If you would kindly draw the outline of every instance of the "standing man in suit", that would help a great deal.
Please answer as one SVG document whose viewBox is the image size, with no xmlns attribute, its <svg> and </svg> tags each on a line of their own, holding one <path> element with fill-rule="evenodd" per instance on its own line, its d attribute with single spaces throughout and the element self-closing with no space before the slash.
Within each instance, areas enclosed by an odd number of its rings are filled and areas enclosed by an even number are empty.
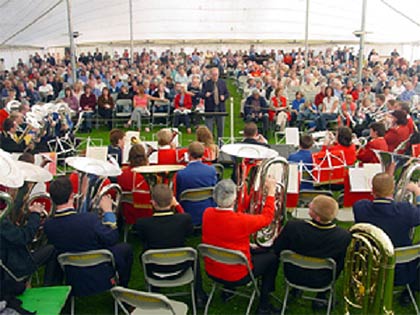
<svg viewBox="0 0 420 315">
<path fill-rule="evenodd" d="M 110 196 L 104 196 L 100 202 L 100 206 L 104 213 L 102 221 L 97 214 L 92 212 L 79 213 L 73 208 L 74 200 L 74 195 L 71 181 L 66 177 L 62 176 L 53 181 L 50 186 L 50 194 L 53 201 L 56 206 L 56 211 L 54 217 L 45 222 L 44 229 L 50 243 L 53 244 L 59 254 L 66 252 L 81 252 L 93 250 L 106 249 L 110 250 L 113 254 L 121 285 L 127 287 L 130 277 L 133 258 L 133 254 L 131 246 L 126 243 L 118 243 L 119 236 L 116 224 L 116 219 L 115 215 L 112 211 L 112 200 Z M 108 289 L 112 286 L 112 280 L 104 284 L 103 278 L 109 275 L 109 269 L 104 269 L 101 265 L 93 269 L 79 270 L 72 270 L 72 277 L 75 283 L 82 283 L 86 277 L 97 280 L 93 293 L 91 288 L 84 288 L 86 294 L 93 294 L 101 292 Z M 86 179 L 82 184 L 82 190 L 86 193 L 88 182 Z"/>
<path fill-rule="evenodd" d="M 209 187 L 214 187 L 217 182 L 217 174 L 215 168 L 212 166 L 207 165 L 202 162 L 202 158 L 204 154 L 205 148 L 200 142 L 194 141 L 189 145 L 188 149 L 189 163 L 185 169 L 179 171 L 176 176 L 176 196 L 177 200 L 180 200 L 180 196 L 183 191 L 190 189 Z M 200 201 L 181 201 L 181 204 L 185 211 L 191 215 L 193 224 L 196 226 L 200 226 L 202 222 L 202 215 L 206 208 L 216 206 L 212 198 Z"/>
<path fill-rule="evenodd" d="M 203 84 L 202 93 L 204 97 L 205 103 L 205 113 L 218 112 L 226 112 L 225 101 L 229 98 L 229 93 L 225 81 L 219 78 L 219 70 L 217 67 L 213 67 L 210 72 L 211 79 L 207 81 Z M 223 116 L 206 116 L 206 125 L 212 133 L 214 121 L 216 121 L 217 130 L 217 134 L 218 138 L 223 137 L 224 125 L 224 120 L 225 120 Z"/>
</svg>

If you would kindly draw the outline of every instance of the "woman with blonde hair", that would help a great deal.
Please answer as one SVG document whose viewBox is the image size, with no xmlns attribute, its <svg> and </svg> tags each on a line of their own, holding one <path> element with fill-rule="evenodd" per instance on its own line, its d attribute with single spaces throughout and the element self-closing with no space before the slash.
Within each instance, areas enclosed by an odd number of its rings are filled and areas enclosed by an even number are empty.
<svg viewBox="0 0 420 315">
<path fill-rule="evenodd" d="M 199 126 L 196 131 L 196 140 L 199 142 L 203 143 L 203 144 L 205 148 L 205 152 L 203 158 L 206 161 L 216 161 L 219 155 L 219 148 L 214 142 L 213 136 L 209 129 L 205 126 Z"/>
</svg>

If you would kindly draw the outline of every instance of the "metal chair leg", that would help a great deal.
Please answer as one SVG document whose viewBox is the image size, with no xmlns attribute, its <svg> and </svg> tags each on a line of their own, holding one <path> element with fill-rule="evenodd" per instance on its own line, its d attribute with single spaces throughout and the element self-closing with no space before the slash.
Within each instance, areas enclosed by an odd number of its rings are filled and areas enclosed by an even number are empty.
<svg viewBox="0 0 420 315">
<path fill-rule="evenodd" d="M 254 289 L 251 295 L 248 305 L 246 313 L 246 315 L 249 315 L 254 301 L 256 293 L 257 293 L 256 289 Z"/>
<path fill-rule="evenodd" d="M 192 303 L 193 311 L 193 315 L 196 315 L 197 313 L 196 309 L 195 292 L 195 286 L 193 281 L 191 284 L 191 293 Z"/>
<path fill-rule="evenodd" d="M 71 298 L 71 315 L 74 315 L 75 311 L 75 298 L 73 295 Z"/>
<path fill-rule="evenodd" d="M 214 295 L 214 294 L 216 287 L 216 283 L 213 283 L 212 288 L 205 307 L 204 314 L 205 315 L 209 314 L 208 313 L 208 309 L 211 301 Z"/>
<path fill-rule="evenodd" d="M 417 303 L 416 299 L 408 283 L 406 286 L 411 300 L 415 309 L 417 315 L 420 315 L 420 311 L 418 306 Z"/>
<path fill-rule="evenodd" d="M 288 284 L 286 284 L 286 290 L 284 299 L 283 303 L 282 312 L 281 310 L 281 315 L 284 315 L 285 313 L 287 302 L 288 298 L 289 290 L 290 289 Z"/>
<path fill-rule="evenodd" d="M 332 308 L 333 298 L 333 290 L 330 290 L 330 293 L 328 301 L 327 314 L 328 315 L 330 314 Z"/>
</svg>

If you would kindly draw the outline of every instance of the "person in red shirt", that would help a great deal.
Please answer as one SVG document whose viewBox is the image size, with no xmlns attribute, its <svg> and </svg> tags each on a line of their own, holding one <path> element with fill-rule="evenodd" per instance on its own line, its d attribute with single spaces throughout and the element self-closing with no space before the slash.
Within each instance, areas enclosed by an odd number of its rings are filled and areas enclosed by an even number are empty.
<svg viewBox="0 0 420 315">
<path fill-rule="evenodd" d="M 362 148 L 358 149 L 357 154 L 357 159 L 364 163 L 380 163 L 379 160 L 373 150 L 388 151 L 388 145 L 385 140 L 384 136 L 386 132 L 385 125 L 380 122 L 375 122 L 369 125 L 370 131 L 370 136 L 371 140 Z"/>
<path fill-rule="evenodd" d="M 352 132 L 350 128 L 341 126 L 337 129 L 336 138 L 336 142 L 331 145 L 332 140 L 331 137 L 326 137 L 325 141 L 321 151 L 343 151 L 345 160 L 347 166 L 353 165 L 356 161 L 356 148 L 352 141 Z"/>
<path fill-rule="evenodd" d="M 122 202 L 122 208 L 123 214 L 126 224 L 134 224 L 137 220 L 139 218 L 152 216 L 153 212 L 152 208 L 150 190 L 149 186 L 142 174 L 133 172 L 133 168 L 148 165 L 148 159 L 143 145 L 139 144 L 135 144 L 130 149 L 128 158 L 129 164 L 122 167 L 122 174 L 117 179 L 118 184 L 120 185 L 123 192 L 133 193 L 133 199 L 132 203 Z M 132 192 L 134 188 L 135 192 Z"/>
<path fill-rule="evenodd" d="M 269 121 L 276 121 L 276 126 L 280 131 L 284 131 L 287 121 L 291 121 L 291 115 L 289 109 L 287 105 L 287 100 L 285 96 L 283 96 L 283 87 L 278 87 L 275 91 L 275 96 L 271 97 L 270 108 L 268 111 L 269 117 Z"/>
<path fill-rule="evenodd" d="M 177 158 L 177 154 L 175 146 L 173 143 L 173 132 L 168 128 L 164 128 L 159 130 L 156 135 L 158 143 L 158 164 L 163 165 L 178 164 Z"/>
<path fill-rule="evenodd" d="M 395 108 L 397 110 L 403 111 L 407 116 L 407 126 L 409 130 L 410 135 L 414 132 L 415 126 L 415 125 L 411 116 L 410 115 L 410 106 L 408 102 L 397 102 Z M 389 111 L 389 108 L 388 109 Z"/>
<path fill-rule="evenodd" d="M 388 145 L 388 151 L 393 152 L 400 144 L 408 139 L 410 135 L 409 128 L 407 125 L 407 116 L 405 112 L 399 110 L 395 110 L 395 111 L 391 113 L 392 126 L 386 133 L 384 137 Z"/>
<path fill-rule="evenodd" d="M 278 260 L 274 254 L 270 252 L 265 252 L 251 253 L 249 241 L 251 234 L 255 233 L 262 228 L 270 224 L 274 216 L 274 198 L 276 181 L 272 178 L 267 178 L 265 185 L 267 192 L 267 197 L 261 214 L 253 215 L 234 211 L 237 195 L 237 189 L 235 184 L 230 180 L 222 180 L 215 186 L 214 193 L 214 200 L 218 206 L 215 208 L 207 208 L 204 213 L 202 224 L 202 239 L 203 243 L 233 250 L 239 250 L 247 257 L 255 277 L 262 276 L 260 300 L 257 314 L 270 314 L 275 310 L 269 301 L 269 294 L 274 291 L 278 266 Z M 246 284 L 250 279 L 246 266 L 236 265 L 230 265 L 222 264 L 207 258 L 205 260 L 205 269 L 207 274 L 212 278 L 230 288 L 240 285 Z"/>
<path fill-rule="evenodd" d="M 191 135 L 191 126 L 190 117 L 192 106 L 192 99 L 190 94 L 186 93 L 187 89 L 186 85 L 181 85 L 181 91 L 175 96 L 174 103 L 175 110 L 174 111 L 174 127 L 178 127 L 181 122 L 183 122 L 187 129 L 187 133 Z"/>
<path fill-rule="evenodd" d="M 356 111 L 357 107 L 355 103 L 353 102 L 353 98 L 350 94 L 345 96 L 345 101 L 341 106 L 341 110 L 340 117 L 342 121 L 342 124 L 348 127 L 349 127 L 354 123 L 355 123 L 354 117 L 356 116 Z"/>
<path fill-rule="evenodd" d="M 315 95 L 314 104 L 318 107 L 322 104 L 325 97 L 326 97 L 325 90 L 327 86 L 325 83 L 322 83 L 321 85 L 321 89 L 319 93 Z"/>
</svg>

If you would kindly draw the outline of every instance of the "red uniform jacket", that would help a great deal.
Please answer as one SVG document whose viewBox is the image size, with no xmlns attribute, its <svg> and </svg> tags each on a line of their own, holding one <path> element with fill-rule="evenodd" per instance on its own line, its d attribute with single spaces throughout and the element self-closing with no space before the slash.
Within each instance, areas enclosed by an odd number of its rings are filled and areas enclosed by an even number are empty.
<svg viewBox="0 0 420 315">
<path fill-rule="evenodd" d="M 409 128 L 407 125 L 401 125 L 394 128 L 390 128 L 386 133 L 384 137 L 388 145 L 388 152 L 392 152 L 397 148 L 400 143 L 408 139 L 410 135 Z"/>
<path fill-rule="evenodd" d="M 5 120 L 9 117 L 9 113 L 3 108 L 4 109 L 0 109 L 0 131 L 3 131 L 3 124 Z"/>
<path fill-rule="evenodd" d="M 364 163 L 379 163 L 379 161 L 375 154 L 372 150 L 388 151 L 388 145 L 384 137 L 379 137 L 377 138 L 372 140 L 368 142 L 364 148 L 361 148 L 357 156 L 358 160 L 359 160 Z"/>
<path fill-rule="evenodd" d="M 181 107 L 188 109 L 191 109 L 192 107 L 192 99 L 190 94 L 184 94 L 184 102 L 183 106 L 180 106 L 180 104 L 181 94 L 177 94 L 175 97 L 174 102 L 175 109 L 179 109 Z"/>
<path fill-rule="evenodd" d="M 135 224 L 138 218 L 153 216 L 153 212 L 151 202 L 151 198 L 149 185 L 141 174 L 133 172 L 130 166 L 127 165 L 122 167 L 122 173 L 117 179 L 118 184 L 120 185 L 123 192 L 133 192 L 133 197 L 133 204 L 122 202 L 122 208 L 124 217 L 127 224 Z M 135 193 L 133 190 L 133 182 L 135 186 Z M 134 175 L 135 177 L 135 184 L 134 181 Z"/>
<path fill-rule="evenodd" d="M 254 215 L 236 212 L 229 210 L 221 210 L 217 208 L 207 208 L 203 214 L 202 235 L 202 239 L 203 243 L 234 250 L 239 250 L 245 254 L 248 259 L 251 268 L 253 268 L 251 260 L 249 239 L 251 234 L 268 225 L 272 220 L 274 216 L 274 197 L 267 197 L 262 213 L 258 215 Z M 207 273 L 217 278 L 228 281 L 236 281 L 241 279 L 248 274 L 247 270 L 245 266 L 231 265 L 225 265 L 205 258 L 205 269 Z"/>
<path fill-rule="evenodd" d="M 272 100 L 271 98 L 273 106 L 277 108 L 278 107 L 287 107 L 287 99 L 283 96 L 281 96 L 280 99 L 281 104 L 279 104 L 279 101 L 277 97 L 273 97 Z M 273 121 L 277 111 L 271 110 L 268 111 L 270 121 Z M 291 119 L 291 116 L 289 112 L 287 112 L 288 117 L 288 121 L 292 120 Z"/>
<path fill-rule="evenodd" d="M 159 148 L 157 153 L 158 155 L 158 164 L 161 165 L 165 165 L 178 164 L 177 160 L 177 156 L 176 149 L 168 148 L 170 149 L 163 149 Z"/>
</svg>

